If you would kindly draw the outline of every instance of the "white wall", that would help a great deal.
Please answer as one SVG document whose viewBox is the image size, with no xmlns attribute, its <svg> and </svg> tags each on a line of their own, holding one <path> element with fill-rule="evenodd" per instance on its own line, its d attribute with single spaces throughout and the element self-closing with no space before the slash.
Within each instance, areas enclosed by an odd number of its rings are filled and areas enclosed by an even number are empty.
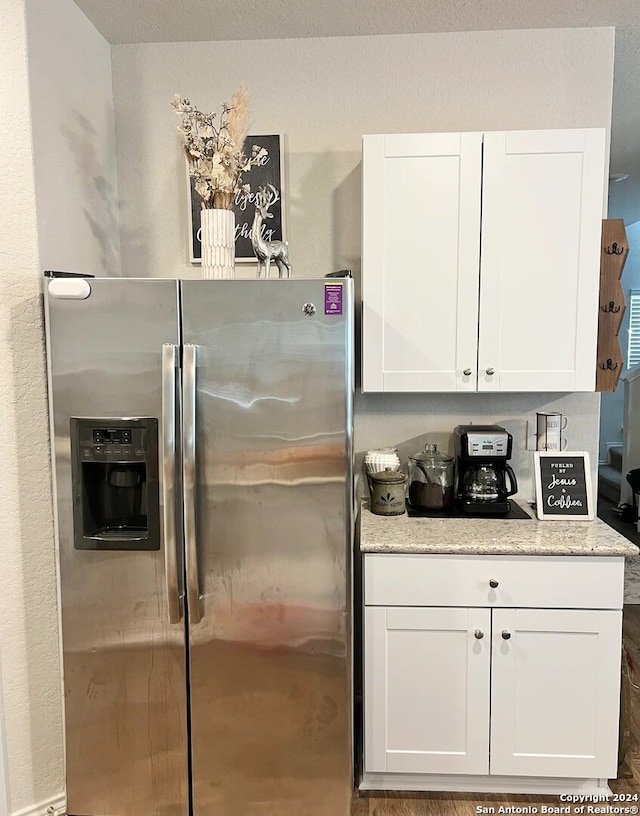
<svg viewBox="0 0 640 816">
<path fill-rule="evenodd" d="M 122 224 L 122 274 L 161 277 L 198 275 L 198 268 L 189 266 L 185 170 L 169 102 L 175 92 L 187 96 L 202 109 L 214 110 L 243 81 L 252 96 L 252 132 L 283 132 L 287 135 L 289 232 L 290 255 L 295 276 L 317 276 L 346 266 L 360 277 L 361 134 L 383 132 L 575 127 L 609 127 L 611 117 L 614 29 L 548 30 L 329 38 L 302 40 L 120 45 L 112 49 Z M 525 424 L 540 409 L 558 410 L 570 416 L 567 435 L 572 448 L 589 450 L 596 471 L 599 395 L 358 395 L 356 403 L 356 450 L 397 442 L 407 454 L 430 432 L 450 442 L 449 432 L 459 420 L 502 421 L 516 435 L 514 465 L 522 483 L 522 495 L 531 495 L 531 454 L 524 451 Z M 254 275 L 252 267 L 238 267 L 238 276 Z"/>
<path fill-rule="evenodd" d="M 0 539 L 1 589 L 0 639 L 6 760 L 10 811 L 17 811 L 59 792 L 62 779 L 59 672 L 45 388 L 40 300 L 40 284 L 28 86 L 24 0 L 7 0 L 3 6 L 3 29 L 0 53 L 0 109 L 0 198 L 3 202 L 0 218 L 0 446 L 3 452 L 0 497 L 2 532 Z"/>
<path fill-rule="evenodd" d="M 615 41 L 613 116 L 616 126 L 612 136 L 612 155 L 616 155 L 616 163 L 612 161 L 611 172 L 630 174 L 626 180 L 610 184 L 608 217 L 614 219 L 624 219 L 629 245 L 629 252 L 622 279 L 623 287 L 626 298 L 630 288 L 640 288 L 640 84 L 637 79 L 640 62 L 640 29 L 617 29 Z M 607 461 L 608 446 L 622 444 L 622 428 L 624 420 L 624 390 L 621 379 L 615 392 L 602 394 L 600 429 L 600 461 Z M 622 352 L 626 358 L 629 316 L 628 311 L 623 320 L 619 335 Z M 623 476 L 621 500 L 626 500 L 631 493 Z"/>
<path fill-rule="evenodd" d="M 640 28 L 616 28 L 615 46 L 613 112 L 614 129 L 612 133 L 612 156 L 615 156 L 615 163 L 612 159 L 611 172 L 630 175 L 625 181 L 611 185 L 609 204 L 609 218 L 623 218 L 626 225 L 640 221 L 640 86 L 639 77 L 640 55 Z"/>
<path fill-rule="evenodd" d="M 120 275 L 119 222 L 110 46 L 71 0 L 27 0 L 27 13 L 30 79 L 38 233 L 43 268 L 101 275 Z"/>
<path fill-rule="evenodd" d="M 115 203 L 115 164 L 109 47 L 70 0 L 4 0 L 0 56 L 0 199 L 4 202 L 0 216 L 0 446 L 3 454 L 0 481 L 0 565 L 0 717 L 0 812 L 18 813 L 44 813 L 46 807 L 63 805 L 62 704 L 58 630 L 41 294 L 42 269 L 57 268 L 118 273 L 118 223 L 105 214 L 108 201 Z M 7 797 L 3 797 L 3 772 L 7 768 Z"/>
<path fill-rule="evenodd" d="M 614 29 L 568 29 L 232 42 L 119 45 L 113 47 L 114 89 L 121 202 L 123 275 L 170 276 L 189 274 L 185 170 L 175 126 L 179 122 L 168 104 L 174 93 L 183 93 L 204 110 L 216 110 L 242 81 L 249 87 L 254 132 L 283 132 L 287 135 L 289 168 L 290 252 L 296 276 L 314 276 L 345 266 L 358 267 L 360 256 L 360 154 L 362 133 L 600 126 L 610 125 Z"/>
<path fill-rule="evenodd" d="M 4 713 L 4 698 L 2 686 L 2 650 L 0 647 L 0 816 L 9 816 L 9 811 L 10 805 L 9 800 L 8 777 L 8 767 L 7 750 L 6 733 Z"/>
</svg>

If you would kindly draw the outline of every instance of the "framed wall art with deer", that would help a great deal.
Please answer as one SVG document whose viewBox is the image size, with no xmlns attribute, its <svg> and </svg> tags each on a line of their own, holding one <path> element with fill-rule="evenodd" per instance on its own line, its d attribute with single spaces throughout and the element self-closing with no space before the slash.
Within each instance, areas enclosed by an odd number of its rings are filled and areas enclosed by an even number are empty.
<svg viewBox="0 0 640 816">
<path fill-rule="evenodd" d="M 258 189 L 271 186 L 275 192 L 269 205 L 270 218 L 262 222 L 260 239 L 268 243 L 286 240 L 285 219 L 285 208 L 282 198 L 284 186 L 283 136 L 278 135 L 248 135 L 244 144 L 245 155 L 250 155 L 254 144 L 267 149 L 267 155 L 261 164 L 252 168 L 244 177 L 251 190 L 249 194 L 237 193 L 234 207 L 236 239 L 235 246 L 235 263 L 256 263 L 256 256 L 252 244 L 252 231 Z M 201 263 L 200 224 L 200 198 L 195 192 L 193 180 L 187 174 L 189 217 L 189 261 L 196 264 Z"/>
</svg>

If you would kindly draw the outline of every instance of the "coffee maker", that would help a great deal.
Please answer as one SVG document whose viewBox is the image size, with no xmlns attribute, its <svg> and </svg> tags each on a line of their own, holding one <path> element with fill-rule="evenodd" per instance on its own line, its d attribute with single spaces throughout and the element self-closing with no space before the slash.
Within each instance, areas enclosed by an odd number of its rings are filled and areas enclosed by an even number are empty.
<svg viewBox="0 0 640 816">
<path fill-rule="evenodd" d="M 508 463 L 512 452 L 512 435 L 499 425 L 459 425 L 454 430 L 454 443 L 457 467 L 456 502 L 459 511 L 466 514 L 492 515 L 507 515 L 512 507 L 508 497 L 516 493 L 518 488 L 515 475 Z M 509 483 L 507 488 L 507 475 Z"/>
</svg>

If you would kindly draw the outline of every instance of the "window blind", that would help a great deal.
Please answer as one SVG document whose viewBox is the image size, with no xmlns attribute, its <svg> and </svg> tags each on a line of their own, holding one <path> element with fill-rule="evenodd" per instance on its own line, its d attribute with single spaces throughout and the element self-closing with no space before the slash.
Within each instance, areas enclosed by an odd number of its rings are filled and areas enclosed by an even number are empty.
<svg viewBox="0 0 640 816">
<path fill-rule="evenodd" d="M 629 304 L 630 317 L 629 324 L 628 344 L 627 355 L 627 367 L 631 368 L 640 363 L 640 289 L 632 289 L 630 293 Z"/>
</svg>

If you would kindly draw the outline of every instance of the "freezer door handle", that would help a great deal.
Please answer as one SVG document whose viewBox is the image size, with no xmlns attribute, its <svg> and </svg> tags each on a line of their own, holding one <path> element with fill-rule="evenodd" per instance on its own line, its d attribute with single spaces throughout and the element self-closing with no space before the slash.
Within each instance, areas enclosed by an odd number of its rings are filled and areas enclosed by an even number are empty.
<svg viewBox="0 0 640 816">
<path fill-rule="evenodd" d="M 162 514 L 166 587 L 169 624 L 178 624 L 183 616 L 182 604 L 180 594 L 177 563 L 176 514 L 176 392 L 177 346 L 170 344 L 164 344 L 162 350 L 162 411 L 161 434 L 162 500 Z"/>
<path fill-rule="evenodd" d="M 189 620 L 194 624 L 201 620 L 202 612 L 199 585 L 196 512 L 196 381 L 197 345 L 185 344 L 183 348 L 183 482 L 185 551 Z"/>
</svg>

